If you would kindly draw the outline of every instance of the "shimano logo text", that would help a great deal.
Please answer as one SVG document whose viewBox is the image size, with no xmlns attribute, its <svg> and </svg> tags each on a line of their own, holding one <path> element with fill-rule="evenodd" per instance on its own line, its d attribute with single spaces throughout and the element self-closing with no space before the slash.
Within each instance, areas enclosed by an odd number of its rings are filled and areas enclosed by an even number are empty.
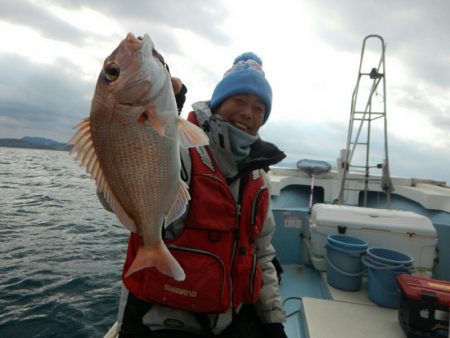
<svg viewBox="0 0 450 338">
<path fill-rule="evenodd" d="M 195 298 L 197 297 L 197 292 L 193 290 L 190 290 L 176 287 L 166 284 L 164 284 L 164 290 L 169 292 L 188 297 Z"/>
</svg>

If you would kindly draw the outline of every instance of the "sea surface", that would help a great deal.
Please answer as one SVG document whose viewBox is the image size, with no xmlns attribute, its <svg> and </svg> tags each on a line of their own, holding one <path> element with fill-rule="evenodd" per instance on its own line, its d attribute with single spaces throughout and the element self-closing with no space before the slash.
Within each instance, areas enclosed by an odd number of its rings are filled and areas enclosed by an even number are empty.
<svg viewBox="0 0 450 338">
<path fill-rule="evenodd" d="M 116 319 L 121 284 L 120 275 L 127 245 L 128 231 L 122 227 L 114 215 L 104 210 L 97 198 L 95 184 L 67 152 L 8 148 L 0 148 L 0 338 L 43 337 L 103 337 Z"/>
</svg>

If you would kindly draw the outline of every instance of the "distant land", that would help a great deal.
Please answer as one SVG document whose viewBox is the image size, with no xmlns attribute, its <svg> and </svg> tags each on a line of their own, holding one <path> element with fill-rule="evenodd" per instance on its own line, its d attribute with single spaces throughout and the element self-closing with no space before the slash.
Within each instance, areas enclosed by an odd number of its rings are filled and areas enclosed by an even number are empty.
<svg viewBox="0 0 450 338">
<path fill-rule="evenodd" d="M 55 141 L 54 140 L 42 137 L 35 137 L 27 136 L 19 139 L 9 138 L 0 138 L 0 147 L 20 148 L 37 149 L 51 150 L 66 151 L 70 151 L 73 145 L 69 145 Z M 297 167 L 297 161 L 289 161 L 285 160 L 275 165 L 281 167 Z"/>
<path fill-rule="evenodd" d="M 73 145 L 67 145 L 66 143 L 62 143 L 55 141 L 51 139 L 40 137 L 33 137 L 27 136 L 19 139 L 7 138 L 0 139 L 0 147 L 22 148 L 35 149 L 53 150 L 64 151 L 70 151 Z M 277 166 L 282 167 L 288 167 L 292 168 L 297 166 L 297 161 L 287 161 L 285 160 L 277 164 Z"/>
<path fill-rule="evenodd" d="M 7 138 L 0 139 L 0 147 L 22 148 L 35 149 L 55 150 L 62 151 L 66 151 L 70 150 L 72 146 L 65 143 L 61 143 L 53 140 L 41 137 L 33 137 L 27 136 L 19 139 Z"/>
</svg>

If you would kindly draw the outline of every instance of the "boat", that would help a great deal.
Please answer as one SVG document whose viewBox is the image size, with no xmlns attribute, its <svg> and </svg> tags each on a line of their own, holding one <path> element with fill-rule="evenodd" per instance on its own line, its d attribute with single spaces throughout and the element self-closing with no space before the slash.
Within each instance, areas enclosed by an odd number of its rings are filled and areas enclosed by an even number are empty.
<svg viewBox="0 0 450 338">
<path fill-rule="evenodd" d="M 363 42 L 358 80 L 353 95 L 346 149 L 339 152 L 335 164 L 313 159 L 300 159 L 295 168 L 272 167 L 268 172 L 271 184 L 271 204 L 277 229 L 272 240 L 282 267 L 280 289 L 287 318 L 285 329 L 288 338 L 317 338 L 340 337 L 353 338 L 448 337 L 450 294 L 450 188 L 446 182 L 419 178 L 392 177 L 389 172 L 389 162 L 386 132 L 386 106 L 374 107 L 372 98 L 377 90 L 382 90 L 385 99 L 384 41 L 379 35 L 368 35 Z M 417 278 L 417 283 L 427 281 L 438 289 L 435 293 L 425 289 L 423 298 L 408 300 L 398 278 L 395 293 L 396 306 L 384 306 L 369 289 L 371 275 L 368 268 L 361 273 L 360 286 L 355 290 L 348 291 L 332 282 L 331 257 L 327 250 L 328 240 L 335 235 L 364 238 L 369 248 L 383 248 L 405 253 L 409 257 L 414 257 L 411 270 L 403 275 Z M 381 164 L 371 164 L 372 158 L 367 155 L 374 147 L 369 138 L 370 127 L 362 127 L 363 123 L 370 124 L 375 120 L 381 121 L 384 131 L 384 141 Z M 368 72 L 362 69 L 366 44 L 370 40 L 380 41 L 381 51 L 378 64 Z M 369 91 L 362 109 L 358 108 L 358 100 L 361 96 L 362 82 L 366 77 L 369 81 Z M 430 300 L 430 295 L 443 293 L 447 304 L 444 310 L 437 310 L 438 300 Z M 409 325 L 422 320 L 430 331 L 422 331 Z M 106 333 L 105 338 L 117 337 L 117 323 Z M 418 312 L 423 318 L 415 318 L 405 323 L 404 317 Z M 356 156 L 358 151 L 364 155 L 359 160 Z"/>
</svg>

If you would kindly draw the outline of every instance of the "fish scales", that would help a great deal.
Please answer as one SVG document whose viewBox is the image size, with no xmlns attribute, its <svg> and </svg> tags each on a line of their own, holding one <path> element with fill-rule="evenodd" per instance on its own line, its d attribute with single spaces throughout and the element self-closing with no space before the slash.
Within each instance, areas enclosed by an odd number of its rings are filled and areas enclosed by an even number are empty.
<svg viewBox="0 0 450 338">
<path fill-rule="evenodd" d="M 136 224 L 144 223 L 154 218 L 156 209 L 161 215 L 167 213 L 178 191 L 173 182 L 179 181 L 179 173 L 168 168 L 178 166 L 179 157 L 177 147 L 176 140 L 161 136 L 151 129 L 135 124 L 136 117 L 124 114 L 115 114 L 112 118 L 112 126 L 119 126 L 108 130 L 110 140 L 105 139 L 104 152 L 109 155 L 104 159 L 102 166 L 106 168 L 104 174 L 109 182 L 115 182 L 113 190 L 126 210 L 137 218 L 142 217 L 144 218 Z M 145 207 L 152 204 L 153 208 Z"/>
</svg>

